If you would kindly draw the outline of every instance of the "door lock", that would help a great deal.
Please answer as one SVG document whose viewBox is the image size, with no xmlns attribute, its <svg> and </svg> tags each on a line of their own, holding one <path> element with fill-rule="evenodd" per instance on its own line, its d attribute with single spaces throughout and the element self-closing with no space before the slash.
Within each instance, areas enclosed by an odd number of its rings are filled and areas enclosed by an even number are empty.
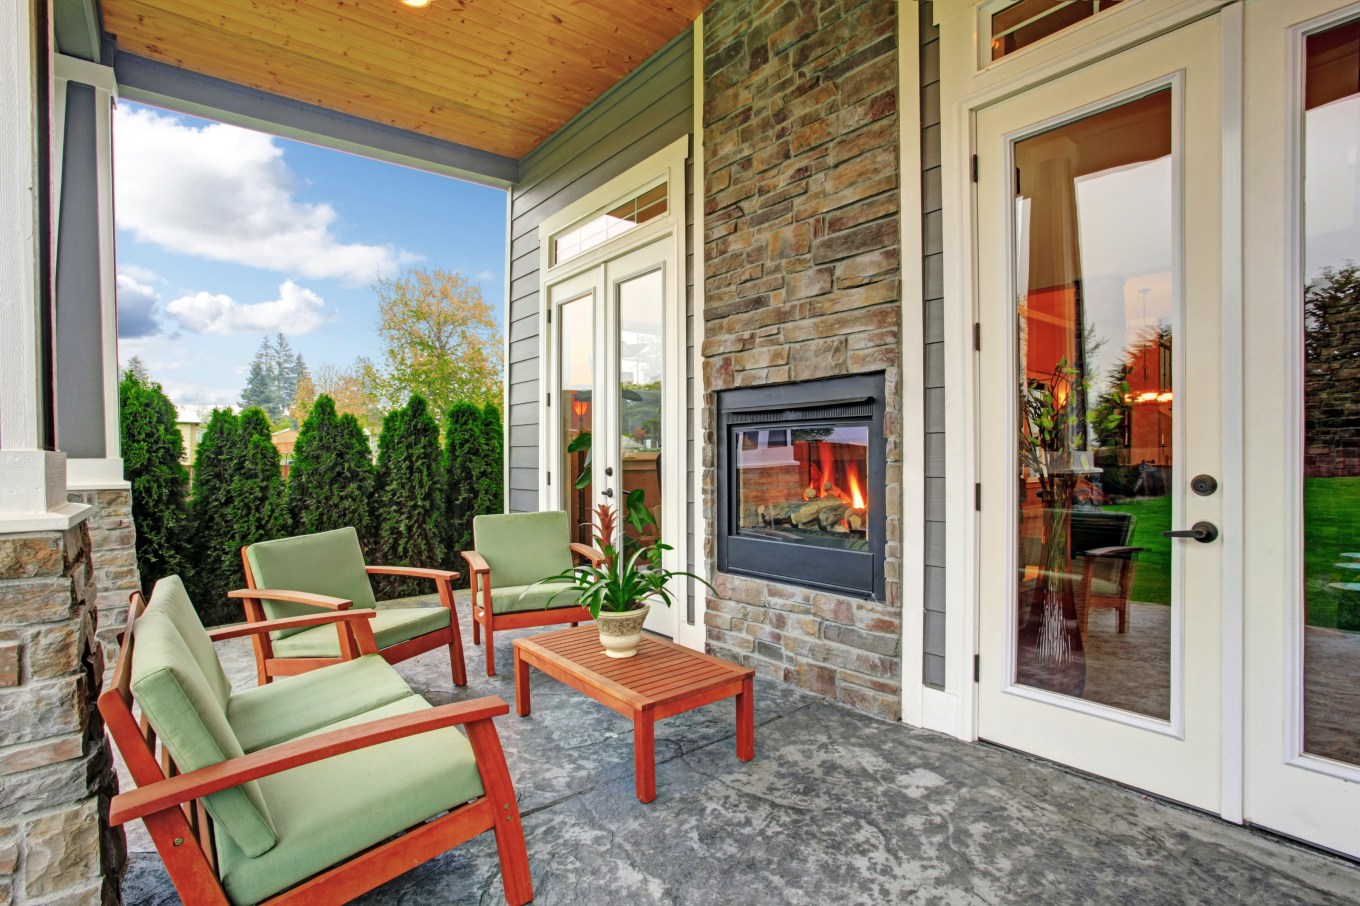
<svg viewBox="0 0 1360 906">
<path fill-rule="evenodd" d="M 604 471 L 606 477 L 612 477 L 614 473 L 614 470 L 612 466 L 607 466 Z"/>
<path fill-rule="evenodd" d="M 1219 536 L 1219 530 L 1214 524 L 1206 521 L 1198 521 L 1189 530 L 1166 531 L 1162 533 L 1165 537 L 1174 538 L 1191 538 L 1201 543 L 1209 543 L 1215 541 Z"/>
<path fill-rule="evenodd" d="M 1210 496 L 1218 489 L 1218 483 L 1214 477 L 1206 474 L 1201 474 L 1194 477 L 1190 483 L 1191 490 L 1196 494 L 1200 496 Z"/>
<path fill-rule="evenodd" d="M 605 488 L 600 492 L 603 496 L 612 498 L 614 496 L 614 492 L 612 488 Z"/>
</svg>

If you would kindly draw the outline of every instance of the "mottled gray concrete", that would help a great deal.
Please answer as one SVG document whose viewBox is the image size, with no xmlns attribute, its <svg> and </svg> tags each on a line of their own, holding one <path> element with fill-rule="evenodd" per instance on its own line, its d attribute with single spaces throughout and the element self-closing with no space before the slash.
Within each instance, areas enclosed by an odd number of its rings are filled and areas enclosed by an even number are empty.
<svg viewBox="0 0 1360 906">
<path fill-rule="evenodd" d="M 657 725 L 658 799 L 644 806 L 634 796 L 630 722 L 534 671 L 534 714 L 526 720 L 513 715 L 510 634 L 497 634 L 501 676 L 489 679 L 465 624 L 470 686 L 453 692 L 446 658 L 432 652 L 399 667 L 411 684 L 436 704 L 495 693 L 512 705 L 512 713 L 497 721 L 521 803 L 537 904 L 762 904 L 1245 903 L 1360 903 L 1360 867 L 990 746 L 973 745 L 868 717 L 782 685 L 756 680 L 757 758 L 746 765 L 736 760 L 730 700 L 673 718 Z M 395 880 L 362 899 L 367 904 L 493 904 L 504 903 L 493 841 L 487 834 Z M 128 904 L 177 903 L 159 859 L 144 835 L 133 833 L 132 862 L 124 892 Z M 249 684 L 253 677 L 249 646 L 232 643 L 222 653 L 235 682 Z"/>
</svg>

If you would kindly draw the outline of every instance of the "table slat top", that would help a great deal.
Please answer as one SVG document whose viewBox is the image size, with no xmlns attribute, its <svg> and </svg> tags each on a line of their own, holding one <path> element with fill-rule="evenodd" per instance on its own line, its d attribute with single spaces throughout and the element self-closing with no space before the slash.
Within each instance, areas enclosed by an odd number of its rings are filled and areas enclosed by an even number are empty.
<svg viewBox="0 0 1360 906">
<path fill-rule="evenodd" d="M 596 624 L 575 627 L 515 640 L 513 644 L 523 652 L 557 665 L 583 678 L 619 699 L 643 707 L 663 703 L 712 685 L 753 676 L 754 671 L 649 635 L 645 633 L 634 658 L 609 658 L 600 644 Z"/>
</svg>

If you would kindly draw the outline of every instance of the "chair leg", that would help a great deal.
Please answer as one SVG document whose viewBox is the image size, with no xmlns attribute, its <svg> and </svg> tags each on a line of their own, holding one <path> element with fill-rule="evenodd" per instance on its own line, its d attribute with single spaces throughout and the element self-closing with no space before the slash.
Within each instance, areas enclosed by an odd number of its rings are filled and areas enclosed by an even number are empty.
<svg viewBox="0 0 1360 906">
<path fill-rule="evenodd" d="M 481 641 L 481 623 L 474 604 L 472 624 L 472 635 L 474 645 L 480 645 Z"/>
<path fill-rule="evenodd" d="M 488 677 L 496 675 L 495 666 L 495 652 L 492 626 L 489 622 L 485 628 L 486 671 Z"/>
<path fill-rule="evenodd" d="M 461 640 L 456 638 L 448 645 L 450 656 L 453 681 L 455 686 L 467 686 L 466 670 Z"/>
<path fill-rule="evenodd" d="M 488 720 L 471 722 L 465 727 L 475 755 L 487 797 L 495 807 L 496 821 L 494 831 L 507 903 L 511 906 L 521 906 L 532 901 L 533 891 L 521 818 L 514 790 L 497 732 L 492 721 Z"/>
</svg>

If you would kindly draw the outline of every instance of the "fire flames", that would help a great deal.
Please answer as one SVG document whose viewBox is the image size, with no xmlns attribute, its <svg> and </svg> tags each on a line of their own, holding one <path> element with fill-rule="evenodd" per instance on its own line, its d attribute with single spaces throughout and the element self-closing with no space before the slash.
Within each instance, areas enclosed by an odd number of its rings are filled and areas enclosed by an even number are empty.
<svg viewBox="0 0 1360 906">
<path fill-rule="evenodd" d="M 860 486 L 858 478 L 858 470 L 855 465 L 847 465 L 847 480 L 849 487 L 851 498 L 851 504 L 854 509 L 861 510 L 866 509 L 866 504 Z"/>
</svg>

